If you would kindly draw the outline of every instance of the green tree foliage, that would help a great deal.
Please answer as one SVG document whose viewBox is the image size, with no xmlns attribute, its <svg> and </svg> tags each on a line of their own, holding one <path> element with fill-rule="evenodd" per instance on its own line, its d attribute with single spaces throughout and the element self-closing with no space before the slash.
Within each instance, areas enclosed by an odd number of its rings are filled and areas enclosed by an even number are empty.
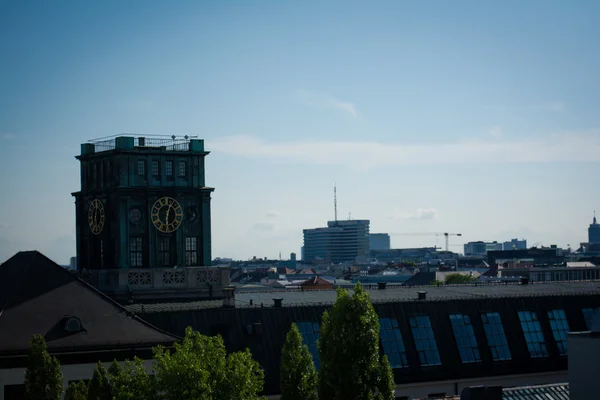
<svg viewBox="0 0 600 400">
<path fill-rule="evenodd" d="M 73 382 L 68 385 L 65 395 L 65 400 L 88 400 L 88 386 L 82 381 L 75 383 Z"/>
<path fill-rule="evenodd" d="M 379 320 L 368 295 L 358 282 L 351 297 L 347 290 L 338 288 L 336 301 L 330 311 L 324 313 L 321 329 L 321 337 L 318 344 L 321 366 L 319 373 L 319 398 L 328 400 L 373 399 L 380 394 L 380 384 L 390 378 L 381 377 L 382 373 L 391 374 L 389 363 L 384 362 L 380 366 L 379 347 Z M 381 393 L 383 399 L 389 398 L 388 393 Z"/>
<path fill-rule="evenodd" d="M 109 382 L 108 373 L 103 363 L 102 364 L 99 360 L 94 371 L 93 377 L 89 384 L 87 400 L 112 400 L 111 386 Z"/>
<path fill-rule="evenodd" d="M 318 378 L 311 354 L 306 344 L 303 344 L 301 335 L 296 324 L 293 323 L 287 335 L 282 351 L 280 378 L 281 380 L 281 400 L 315 400 L 318 398 L 317 387 Z"/>
<path fill-rule="evenodd" d="M 174 350 L 170 351 L 160 346 L 154 349 L 154 374 L 156 386 L 159 390 L 160 398 L 167 400 L 249 400 L 258 398 L 258 393 L 262 390 L 264 382 L 264 375 L 258 363 L 252 359 L 249 350 L 228 355 L 221 336 L 211 337 L 202 335 L 188 327 L 183 342 L 174 344 Z"/>
<path fill-rule="evenodd" d="M 395 400 L 395 389 L 396 387 L 392 370 L 386 355 L 383 355 L 380 359 L 378 379 L 377 387 L 379 392 L 376 398 L 378 400 Z"/>
<path fill-rule="evenodd" d="M 452 273 L 454 274 L 450 274 L 446 275 L 445 282 L 447 284 L 452 284 L 469 283 L 473 282 L 477 280 L 475 277 L 468 275 L 456 273 Z"/>
<path fill-rule="evenodd" d="M 48 353 L 45 340 L 41 335 L 34 335 L 31 340 L 25 376 L 26 399 L 35 400 L 59 400 L 62 398 L 63 386 L 63 378 L 59 363 L 57 359 Z"/>
<path fill-rule="evenodd" d="M 126 360 L 123 369 L 114 361 L 109 370 L 110 382 L 112 394 L 114 400 L 134 400 L 141 399 L 150 400 L 159 399 L 155 391 L 154 380 L 148 373 L 141 359 L 135 357 L 133 361 Z"/>
</svg>

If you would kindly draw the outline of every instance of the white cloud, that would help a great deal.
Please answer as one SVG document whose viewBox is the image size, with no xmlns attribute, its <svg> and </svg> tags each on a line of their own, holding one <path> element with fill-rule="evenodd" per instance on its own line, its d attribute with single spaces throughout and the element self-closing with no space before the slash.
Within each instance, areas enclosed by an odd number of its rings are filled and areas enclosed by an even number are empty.
<svg viewBox="0 0 600 400">
<path fill-rule="evenodd" d="M 301 100 L 306 104 L 313 107 L 321 109 L 333 109 L 350 115 L 356 119 L 359 119 L 358 113 L 355 105 L 351 102 L 343 101 L 326 94 L 307 91 L 305 90 L 300 90 L 298 94 Z"/>
<path fill-rule="evenodd" d="M 577 162 L 600 162 L 600 130 L 593 131 L 516 139 L 479 139 L 459 141 L 449 143 L 405 144 L 398 142 L 352 141 L 337 141 L 315 140 L 288 142 L 270 142 L 251 136 L 232 136 L 210 142 L 211 150 L 229 155 L 313 165 L 341 165 L 360 168 L 366 168 L 387 165 L 460 164 Z"/>
<path fill-rule="evenodd" d="M 411 213 L 401 212 L 397 210 L 394 213 L 390 218 L 394 219 L 403 220 L 429 220 L 437 218 L 437 210 L 434 208 L 418 208 L 416 211 Z"/>
</svg>

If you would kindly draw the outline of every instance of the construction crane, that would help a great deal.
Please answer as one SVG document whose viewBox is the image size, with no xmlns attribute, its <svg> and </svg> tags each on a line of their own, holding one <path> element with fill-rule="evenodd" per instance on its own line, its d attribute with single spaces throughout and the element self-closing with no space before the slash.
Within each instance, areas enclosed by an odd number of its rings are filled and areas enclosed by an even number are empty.
<svg viewBox="0 0 600 400">
<path fill-rule="evenodd" d="M 445 238 L 445 251 L 448 251 L 449 247 L 449 236 L 462 236 L 462 233 L 437 232 L 424 232 L 420 233 L 390 233 L 390 235 L 397 236 L 395 235 L 408 236 L 442 236 L 442 234 Z"/>
</svg>

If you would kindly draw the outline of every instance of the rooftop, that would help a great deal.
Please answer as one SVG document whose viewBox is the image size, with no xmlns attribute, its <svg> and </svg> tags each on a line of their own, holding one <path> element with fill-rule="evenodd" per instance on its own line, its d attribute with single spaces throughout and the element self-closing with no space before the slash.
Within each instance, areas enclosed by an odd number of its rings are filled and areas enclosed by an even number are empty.
<svg viewBox="0 0 600 400">
<path fill-rule="evenodd" d="M 90 140 L 82 145 L 82 155 L 101 152 L 110 151 L 117 149 L 158 149 L 164 151 L 204 151 L 202 140 L 198 139 L 198 136 L 152 135 L 124 134 L 104 137 Z"/>
<path fill-rule="evenodd" d="M 484 284 L 473 285 L 469 284 L 411 287 L 407 286 L 392 286 L 388 285 L 386 289 L 377 289 L 377 284 L 364 284 L 374 304 L 383 303 L 421 302 L 476 299 L 534 297 L 581 295 L 600 295 L 600 281 L 587 281 L 585 282 L 566 282 L 532 283 L 524 285 L 518 283 Z M 260 290 L 254 291 L 248 290 L 236 293 L 236 307 L 272 307 L 274 298 L 282 298 L 284 307 L 324 305 L 332 305 L 336 297 L 336 290 L 325 290 L 305 291 L 294 289 L 283 289 L 281 290 Z M 138 313 L 150 313 L 218 308 L 222 307 L 222 300 L 213 301 L 178 302 L 145 304 L 136 304 L 125 306 L 128 310 Z M 426 300 L 418 300 L 418 292 L 426 292 Z"/>
</svg>

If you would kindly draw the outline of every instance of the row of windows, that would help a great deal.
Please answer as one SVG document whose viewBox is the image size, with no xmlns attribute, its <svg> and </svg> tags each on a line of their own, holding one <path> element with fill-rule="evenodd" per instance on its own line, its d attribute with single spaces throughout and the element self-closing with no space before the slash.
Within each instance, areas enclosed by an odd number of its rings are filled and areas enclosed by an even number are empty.
<svg viewBox="0 0 600 400">
<path fill-rule="evenodd" d="M 429 366 L 442 365 L 429 316 L 414 316 L 409 318 L 410 328 L 420 360 L 421 366 Z M 380 339 L 384 352 L 387 356 L 392 368 L 403 368 L 408 366 L 405 345 L 399 327 L 397 319 L 387 318 L 380 318 Z M 469 316 L 464 314 L 451 314 L 450 320 L 462 363 L 472 363 L 482 361 L 478 345 L 471 321 Z M 500 316 L 498 312 L 481 313 L 481 318 L 490 352 L 494 361 L 512 360 L 511 353 L 507 341 Z M 519 311 L 518 316 L 528 349 L 531 358 L 547 357 L 549 355 L 537 313 L 530 311 Z M 547 315 L 560 355 L 567 355 L 567 335 L 569 328 L 564 310 L 558 309 L 548 311 Z M 297 324 L 304 341 L 308 346 L 318 369 L 318 354 L 316 342 L 319 337 L 319 325 L 311 322 L 299 322 Z M 584 308 L 582 311 L 589 329 L 594 314 L 600 309 Z"/>
<path fill-rule="evenodd" d="M 172 249 L 171 242 L 171 238 L 161 237 L 158 241 L 157 266 L 171 266 Z M 130 267 L 143 267 L 143 238 L 139 237 L 132 237 L 130 240 Z M 190 266 L 198 265 L 198 237 L 185 237 L 185 265 Z"/>
<path fill-rule="evenodd" d="M 160 177 L 160 162 L 157 160 L 151 160 L 151 172 L 152 176 L 156 177 Z M 146 160 L 137 160 L 137 174 L 140 176 L 146 176 Z M 185 177 L 187 172 L 187 166 L 186 161 L 179 161 L 178 166 L 177 175 L 180 177 Z M 172 177 L 174 172 L 173 169 L 173 161 L 167 160 L 165 163 L 165 173 L 167 177 Z"/>
</svg>

